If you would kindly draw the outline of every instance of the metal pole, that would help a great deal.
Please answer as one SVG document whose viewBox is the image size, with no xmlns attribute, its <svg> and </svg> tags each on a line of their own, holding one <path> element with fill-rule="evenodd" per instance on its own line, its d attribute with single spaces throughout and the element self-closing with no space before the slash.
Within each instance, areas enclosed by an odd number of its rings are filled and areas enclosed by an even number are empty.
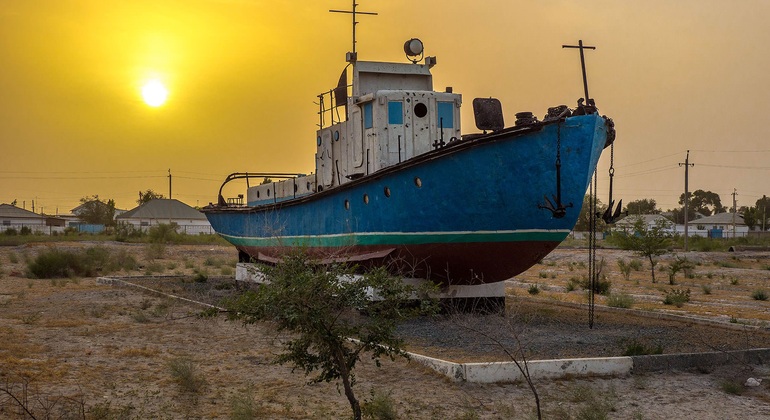
<svg viewBox="0 0 770 420">
<path fill-rule="evenodd" d="M 679 166 L 685 165 L 685 182 L 684 205 L 684 249 L 686 253 L 688 250 L 688 210 L 689 192 L 688 185 L 689 171 L 689 167 L 695 165 L 689 163 L 689 150 L 687 150 L 686 160 L 685 160 L 684 164 L 680 163 L 679 162 Z"/>
</svg>

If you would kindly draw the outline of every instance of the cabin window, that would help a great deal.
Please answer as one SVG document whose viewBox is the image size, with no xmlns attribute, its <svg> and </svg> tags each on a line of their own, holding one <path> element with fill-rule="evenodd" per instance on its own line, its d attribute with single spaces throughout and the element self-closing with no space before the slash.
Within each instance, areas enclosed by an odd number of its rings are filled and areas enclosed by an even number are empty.
<svg viewBox="0 0 770 420">
<path fill-rule="evenodd" d="M 403 124 L 403 103 L 400 101 L 388 101 L 388 124 Z"/>
<path fill-rule="evenodd" d="M 369 103 L 364 104 L 363 108 L 364 118 L 364 127 L 365 129 L 369 129 L 373 127 L 373 105 L 370 101 Z"/>
<path fill-rule="evenodd" d="M 426 105 L 422 103 L 416 103 L 414 106 L 414 115 L 418 117 L 418 118 L 422 118 L 426 116 L 428 112 L 428 109 Z"/>
<path fill-rule="evenodd" d="M 9 220 L 3 220 L 3 222 L 2 222 L 4 226 L 9 226 L 11 225 L 11 221 Z"/>
<path fill-rule="evenodd" d="M 443 128 L 453 128 L 454 102 L 438 102 L 438 119 L 440 125 L 441 123 Z"/>
<path fill-rule="evenodd" d="M 317 146 L 319 146 L 320 148 L 322 141 L 321 136 L 318 136 L 317 139 Z"/>
</svg>

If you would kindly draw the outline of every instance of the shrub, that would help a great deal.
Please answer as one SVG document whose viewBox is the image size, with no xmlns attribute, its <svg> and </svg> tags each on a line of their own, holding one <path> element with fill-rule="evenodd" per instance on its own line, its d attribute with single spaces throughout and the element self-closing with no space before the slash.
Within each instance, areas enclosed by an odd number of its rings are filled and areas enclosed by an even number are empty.
<svg viewBox="0 0 770 420">
<path fill-rule="evenodd" d="M 663 303 L 667 305 L 674 305 L 677 307 L 682 307 L 684 303 L 689 302 L 691 292 L 689 288 L 685 290 L 681 289 L 672 289 L 666 293 L 664 298 Z"/>
<path fill-rule="evenodd" d="M 14 228 L 7 228 L 4 233 L 8 236 L 14 236 L 18 235 L 18 231 Z"/>
<path fill-rule="evenodd" d="M 601 276 L 594 284 L 594 293 L 597 293 L 601 295 L 605 295 L 608 294 L 611 288 L 611 282 L 605 277 Z M 587 276 L 582 276 L 580 286 L 585 290 L 590 290 L 591 286 L 589 280 Z"/>
<path fill-rule="evenodd" d="M 616 294 L 611 294 L 607 297 L 606 304 L 611 307 L 624 308 L 628 309 L 632 307 L 634 303 L 634 298 L 630 295 L 623 293 Z"/>
<path fill-rule="evenodd" d="M 387 394 L 373 390 L 371 390 L 371 398 L 364 401 L 361 408 L 363 416 L 368 418 L 384 420 L 394 420 L 398 418 L 398 414 L 396 408 L 396 404 L 390 394 Z"/>
<path fill-rule="evenodd" d="M 169 366 L 173 380 L 183 391 L 191 393 L 196 393 L 202 390 L 206 385 L 206 380 L 202 377 L 194 363 L 190 360 L 186 358 L 175 358 L 169 364 Z"/>
<path fill-rule="evenodd" d="M 537 284 L 531 284 L 528 289 L 528 293 L 532 295 L 536 295 L 539 294 L 540 290 Z"/>
<path fill-rule="evenodd" d="M 712 293 L 712 289 L 711 286 L 707 285 L 703 284 L 705 285 L 702 285 L 702 289 L 704 294 L 709 295 Z"/>
<path fill-rule="evenodd" d="M 26 226 L 22 226 L 19 233 L 24 236 L 29 235 L 30 235 L 33 233 L 31 228 Z"/>
<path fill-rule="evenodd" d="M 756 300 L 765 301 L 769 300 L 768 299 L 768 293 L 762 289 L 758 289 L 752 293 L 752 298 Z"/>
<path fill-rule="evenodd" d="M 642 266 L 642 261 L 637 259 L 633 259 L 629 262 L 629 266 L 635 271 L 642 271 L 643 265 Z"/>
<path fill-rule="evenodd" d="M 28 265 L 28 275 L 37 278 L 61 278 L 77 276 L 89 276 L 93 275 L 94 271 L 87 258 L 80 254 L 68 251 L 62 251 L 54 248 L 41 253 L 33 260 Z"/>
<path fill-rule="evenodd" d="M 177 233 L 177 229 L 178 225 L 173 222 L 169 224 L 159 224 L 150 228 L 148 234 L 150 241 L 154 243 L 172 243 L 179 242 L 181 239 Z"/>
<path fill-rule="evenodd" d="M 153 242 L 147 245 L 145 249 L 145 257 L 150 260 L 160 259 L 164 257 L 166 247 L 164 243 Z"/>
<path fill-rule="evenodd" d="M 629 281 L 632 268 L 630 264 L 628 264 L 625 260 L 621 259 L 617 261 L 617 262 L 619 269 L 623 276 L 626 281 Z"/>
</svg>

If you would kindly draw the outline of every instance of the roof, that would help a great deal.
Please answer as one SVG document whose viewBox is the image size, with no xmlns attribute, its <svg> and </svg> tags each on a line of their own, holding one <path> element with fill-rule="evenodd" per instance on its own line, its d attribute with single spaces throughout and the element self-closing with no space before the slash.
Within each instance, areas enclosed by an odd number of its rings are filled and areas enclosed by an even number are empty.
<svg viewBox="0 0 770 420">
<path fill-rule="evenodd" d="M 691 221 L 689 223 L 694 223 L 702 225 L 709 224 L 732 225 L 734 220 L 736 225 L 745 225 L 744 219 L 742 215 L 738 213 L 730 213 L 726 212 L 716 214 Z"/>
<path fill-rule="evenodd" d="M 151 219 L 168 219 L 173 220 L 177 219 L 198 220 L 207 220 L 204 214 L 193 208 L 175 199 L 154 199 L 122 214 L 116 217 L 117 220 L 130 218 Z"/>
<path fill-rule="evenodd" d="M 659 220 L 663 220 L 663 223 L 667 225 L 673 225 L 674 223 L 666 217 L 659 214 L 645 214 L 641 215 L 629 215 L 623 218 L 615 223 L 616 226 L 627 227 L 632 227 L 640 217 L 647 226 L 655 224 Z"/>
<path fill-rule="evenodd" d="M 5 218 L 34 218 L 45 219 L 45 216 L 8 204 L 0 204 L 0 217 Z"/>
</svg>

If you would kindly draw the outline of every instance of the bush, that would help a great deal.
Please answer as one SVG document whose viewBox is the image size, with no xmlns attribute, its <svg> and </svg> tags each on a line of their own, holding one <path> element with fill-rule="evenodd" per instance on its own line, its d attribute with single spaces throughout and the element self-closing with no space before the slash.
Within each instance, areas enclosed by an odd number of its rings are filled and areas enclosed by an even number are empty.
<svg viewBox="0 0 770 420">
<path fill-rule="evenodd" d="M 628 264 L 625 260 L 621 259 L 617 261 L 617 262 L 619 269 L 623 276 L 626 281 L 629 281 L 632 268 L 630 264 Z"/>
<path fill-rule="evenodd" d="M 5 235 L 10 236 L 14 236 L 18 235 L 18 231 L 14 228 L 7 228 L 4 233 Z"/>
<path fill-rule="evenodd" d="M 689 302 L 691 292 L 689 288 L 685 290 L 681 289 L 672 289 L 668 292 L 667 292 L 663 301 L 664 305 L 674 305 L 677 307 L 682 307 L 684 303 Z"/>
<path fill-rule="evenodd" d="M 26 226 L 22 226 L 19 233 L 23 236 L 30 235 L 33 233 L 31 228 Z"/>
<path fill-rule="evenodd" d="M 594 293 L 602 295 L 608 294 L 611 288 L 611 282 L 605 276 L 600 276 L 600 278 L 595 282 L 594 287 Z M 590 290 L 590 282 L 587 276 L 583 276 L 581 279 L 580 286 L 585 290 Z"/>
<path fill-rule="evenodd" d="M 68 251 L 61 251 L 55 248 L 41 253 L 32 261 L 28 265 L 28 270 L 30 277 L 41 278 L 61 278 L 77 276 L 91 276 L 94 272 L 93 268 L 88 261 L 83 255 Z"/>
<path fill-rule="evenodd" d="M 169 224 L 159 224 L 150 228 L 148 234 L 150 241 L 154 243 L 175 243 L 181 241 L 180 236 L 177 232 L 178 225 L 173 222 Z"/>
<path fill-rule="evenodd" d="M 532 295 L 536 295 L 539 294 L 540 290 L 537 284 L 531 284 L 528 289 L 528 293 Z"/>
<path fill-rule="evenodd" d="M 197 368 L 192 361 L 186 358 L 175 358 L 169 364 L 169 366 L 173 380 L 183 391 L 191 393 L 196 393 L 202 390 L 206 385 L 206 380 L 202 377 Z"/>
<path fill-rule="evenodd" d="M 632 307 L 634 303 L 634 298 L 630 295 L 623 293 L 619 293 L 617 294 L 611 294 L 607 297 L 606 304 L 611 307 L 621 308 L 625 308 L 627 309 Z"/>
<path fill-rule="evenodd" d="M 768 299 L 768 294 L 765 290 L 760 289 L 755 291 L 752 294 L 752 298 L 756 300 L 765 301 L 769 300 Z"/>
<path fill-rule="evenodd" d="M 362 413 L 364 417 L 381 420 L 394 420 L 398 418 L 398 414 L 396 408 L 395 409 L 396 404 L 390 394 L 386 394 L 372 390 L 371 393 L 371 398 L 364 401 L 362 405 Z"/>
</svg>

